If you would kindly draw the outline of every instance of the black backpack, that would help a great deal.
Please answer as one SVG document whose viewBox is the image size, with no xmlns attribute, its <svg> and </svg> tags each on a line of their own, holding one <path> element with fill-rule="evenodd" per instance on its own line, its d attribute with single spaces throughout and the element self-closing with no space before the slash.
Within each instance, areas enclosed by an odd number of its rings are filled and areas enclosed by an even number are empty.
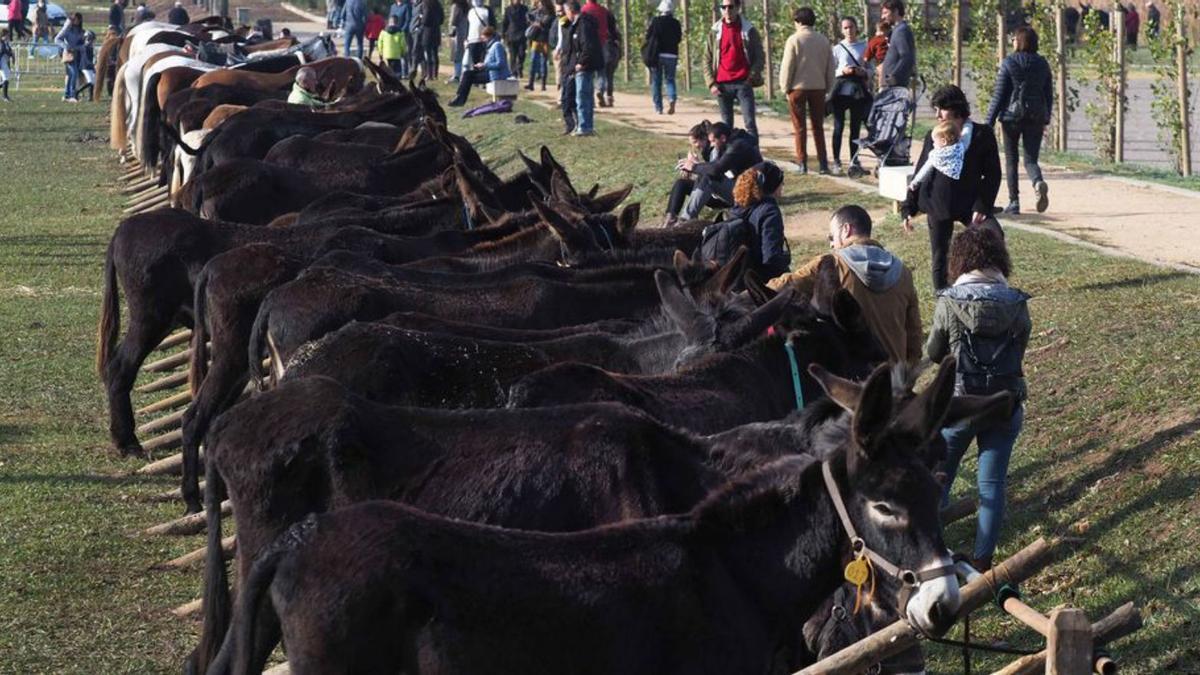
<svg viewBox="0 0 1200 675">
<path fill-rule="evenodd" d="M 753 251 L 753 226 L 746 220 L 739 217 L 733 217 L 726 220 L 716 222 L 704 228 L 699 250 L 701 260 L 714 261 L 720 265 L 725 265 L 733 256 L 741 246 L 746 246 Z"/>
<path fill-rule="evenodd" d="M 1030 121 L 1044 124 L 1046 116 L 1044 102 L 1038 92 L 1029 92 L 1027 86 L 1029 77 L 1027 76 L 1018 81 L 1013 76 L 1014 84 L 1005 113 L 1006 121 L 1017 123 Z"/>
<path fill-rule="evenodd" d="M 964 327 L 956 361 L 958 378 L 962 385 L 963 393 L 973 395 L 989 395 L 1004 391 L 1017 392 L 1020 388 L 1020 380 L 1023 376 L 1019 354 L 1016 348 L 1016 336 L 1008 331 L 998 335 L 985 336 L 977 335 Z"/>
<path fill-rule="evenodd" d="M 655 17 L 651 22 L 646 38 L 645 42 L 642 47 L 641 54 L 642 61 L 647 68 L 657 68 L 659 48 L 658 41 L 658 27 L 656 23 L 660 21 L 659 17 Z"/>
</svg>

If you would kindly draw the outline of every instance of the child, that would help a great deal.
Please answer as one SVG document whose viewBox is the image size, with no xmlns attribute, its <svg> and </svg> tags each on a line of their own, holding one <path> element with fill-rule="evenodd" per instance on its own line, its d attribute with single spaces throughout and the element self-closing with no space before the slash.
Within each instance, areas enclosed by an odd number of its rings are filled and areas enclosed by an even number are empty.
<svg viewBox="0 0 1200 675">
<path fill-rule="evenodd" d="M 956 125 L 950 122 L 940 122 L 931 133 L 934 148 L 930 151 L 927 161 L 913 178 L 909 186 L 910 191 L 915 191 L 934 169 L 957 181 L 961 174 L 965 152 L 970 142 L 971 127 L 965 126 L 961 135 Z"/>
<path fill-rule="evenodd" d="M 11 76 L 10 64 L 15 63 L 15 56 L 9 40 L 9 29 L 0 30 L 0 90 L 3 100 L 9 102 L 13 101 L 8 95 L 9 85 L 9 80 Z"/>
<path fill-rule="evenodd" d="M 385 27 L 385 22 L 383 16 L 377 11 L 372 11 L 366 22 L 364 34 L 368 42 L 368 49 L 367 56 L 368 60 L 372 58 L 378 40 Z"/>
<path fill-rule="evenodd" d="M 381 57 L 398 77 L 403 77 L 402 62 L 408 51 L 406 33 L 400 25 L 400 17 L 392 14 L 389 18 L 389 25 L 379 37 L 379 42 Z"/>
<path fill-rule="evenodd" d="M 95 68 L 95 56 L 94 51 L 95 33 L 88 30 L 85 34 L 84 46 L 80 49 L 80 62 L 79 64 L 80 74 L 84 79 L 85 83 L 76 90 L 76 98 L 82 98 L 81 94 L 86 90 L 89 90 L 89 95 L 91 95 L 96 77 Z"/>
<path fill-rule="evenodd" d="M 867 63 L 874 63 L 877 77 L 877 89 L 882 88 L 882 64 L 888 50 L 891 25 L 889 21 L 879 21 L 875 35 L 869 39 L 863 60 Z"/>
</svg>

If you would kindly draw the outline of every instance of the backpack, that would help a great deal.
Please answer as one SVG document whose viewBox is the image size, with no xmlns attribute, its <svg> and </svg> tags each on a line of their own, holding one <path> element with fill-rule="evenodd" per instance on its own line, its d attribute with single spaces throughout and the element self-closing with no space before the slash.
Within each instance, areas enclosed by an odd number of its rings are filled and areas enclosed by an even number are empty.
<svg viewBox="0 0 1200 675">
<path fill-rule="evenodd" d="M 1041 123 L 1045 121 L 1045 112 L 1043 104 L 1040 98 L 1031 98 L 1027 89 L 1028 77 L 1014 83 L 1014 87 L 1009 99 L 1008 105 L 1005 111 L 1005 120 L 1011 122 L 1018 122 L 1034 121 Z"/>
<path fill-rule="evenodd" d="M 742 245 L 753 248 L 753 227 L 747 220 L 739 217 L 732 217 L 728 219 L 713 223 L 704 228 L 701 237 L 701 242 L 698 249 L 701 261 L 713 261 L 720 265 L 725 265 Z"/>
<path fill-rule="evenodd" d="M 659 49 L 658 38 L 658 32 L 656 23 L 660 20 L 656 17 L 651 23 L 650 29 L 647 34 L 646 40 L 642 47 L 641 54 L 642 61 L 647 68 L 657 68 L 659 59 L 658 58 Z"/>
<path fill-rule="evenodd" d="M 1015 347 L 1016 336 L 1009 332 L 991 336 L 980 336 L 965 328 L 956 359 L 957 373 L 964 393 L 972 395 L 989 395 L 1004 391 L 1019 392 L 1022 375 L 1020 357 Z"/>
</svg>

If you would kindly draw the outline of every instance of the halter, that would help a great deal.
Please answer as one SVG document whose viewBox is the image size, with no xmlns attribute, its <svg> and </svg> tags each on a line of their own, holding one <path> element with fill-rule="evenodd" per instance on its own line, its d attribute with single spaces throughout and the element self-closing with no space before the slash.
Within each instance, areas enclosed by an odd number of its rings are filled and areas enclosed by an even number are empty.
<svg viewBox="0 0 1200 675">
<path fill-rule="evenodd" d="M 898 611 L 905 616 L 907 605 L 913 591 L 917 589 L 921 583 L 952 574 L 955 569 L 953 565 L 946 565 L 918 572 L 900 568 L 867 546 L 864 540 L 858 536 L 849 516 L 829 463 L 826 461 L 821 463 L 824 481 L 842 525 L 850 541 L 852 552 L 855 556 L 868 558 L 872 564 L 900 582 L 902 586 L 898 603 Z"/>
<path fill-rule="evenodd" d="M 607 252 L 612 253 L 615 249 L 615 245 L 610 234 L 608 232 L 603 223 L 593 224 L 585 221 L 596 248 L 605 249 L 596 233 L 597 228 L 603 236 L 607 246 Z M 560 238 L 558 241 L 560 249 L 560 259 L 557 264 L 561 267 L 570 267 L 566 262 L 569 256 L 569 251 L 565 242 Z"/>
<path fill-rule="evenodd" d="M 803 410 L 805 404 L 801 384 L 799 367 L 794 347 L 786 336 L 783 337 L 785 351 L 789 362 L 795 405 L 797 411 Z M 767 330 L 767 336 L 774 336 L 776 333 L 774 326 L 769 326 Z"/>
</svg>

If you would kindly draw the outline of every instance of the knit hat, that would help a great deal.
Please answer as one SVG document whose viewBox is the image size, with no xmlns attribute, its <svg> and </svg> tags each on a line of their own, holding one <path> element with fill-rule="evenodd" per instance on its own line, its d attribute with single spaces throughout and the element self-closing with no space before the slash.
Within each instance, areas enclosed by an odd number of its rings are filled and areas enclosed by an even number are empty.
<svg viewBox="0 0 1200 675">
<path fill-rule="evenodd" d="M 657 12 L 662 13 L 673 13 L 673 0 L 662 0 L 657 7 Z"/>
<path fill-rule="evenodd" d="M 773 162 L 765 161 L 754 167 L 758 173 L 757 179 L 760 187 L 764 195 L 769 195 L 775 192 L 784 180 L 784 174 L 778 165 Z"/>
</svg>

